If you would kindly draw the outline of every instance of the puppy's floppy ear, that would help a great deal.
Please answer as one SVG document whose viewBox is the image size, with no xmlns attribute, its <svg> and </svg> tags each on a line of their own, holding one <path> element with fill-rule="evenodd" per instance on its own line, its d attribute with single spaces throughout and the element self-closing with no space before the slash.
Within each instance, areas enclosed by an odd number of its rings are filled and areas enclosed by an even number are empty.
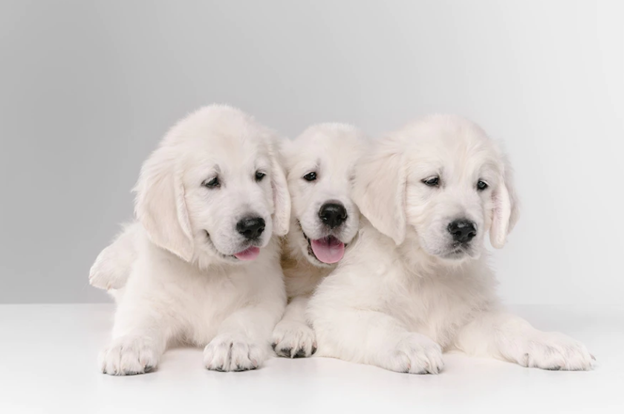
<svg viewBox="0 0 624 414">
<path fill-rule="evenodd" d="M 291 206 L 290 194 L 289 193 L 280 152 L 278 147 L 282 143 L 278 139 L 274 139 L 270 154 L 271 162 L 271 184 L 273 196 L 274 209 L 273 218 L 273 229 L 275 235 L 282 236 L 287 234 L 289 230 Z"/>
<path fill-rule="evenodd" d="M 138 182 L 135 188 L 137 194 L 135 202 L 135 214 L 149 235 L 153 243 L 175 254 L 186 261 L 191 261 L 194 251 L 194 247 L 189 217 L 186 204 L 181 172 L 176 166 L 175 157 L 166 147 L 159 147 L 143 164 Z"/>
<path fill-rule="evenodd" d="M 503 164 L 502 176 L 497 188 L 492 193 L 493 202 L 492 215 L 492 223 L 490 229 L 490 241 L 493 247 L 500 249 L 505 245 L 507 236 L 512 230 L 518 220 L 519 212 L 519 205 L 513 180 L 513 172 L 507 159 L 503 154 L 504 166 Z"/>
<path fill-rule="evenodd" d="M 398 245 L 404 241 L 406 230 L 405 194 L 406 190 L 406 171 L 402 153 L 399 149 L 400 147 L 394 138 L 386 137 L 377 142 L 370 147 L 368 153 L 359 160 L 356 167 L 355 182 L 353 192 L 353 198 L 361 212 L 377 230 L 389 237 Z"/>
</svg>

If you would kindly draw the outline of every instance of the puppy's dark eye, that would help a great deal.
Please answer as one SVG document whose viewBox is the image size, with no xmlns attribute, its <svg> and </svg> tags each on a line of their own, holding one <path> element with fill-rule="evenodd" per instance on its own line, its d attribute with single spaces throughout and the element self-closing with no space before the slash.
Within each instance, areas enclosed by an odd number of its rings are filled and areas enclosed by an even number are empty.
<svg viewBox="0 0 624 414">
<path fill-rule="evenodd" d="M 260 182 L 266 175 L 265 173 L 258 171 L 255 174 L 255 178 L 256 182 Z"/>
<path fill-rule="evenodd" d="M 317 175 L 316 172 L 311 172 L 303 176 L 303 179 L 309 182 L 315 181 L 317 179 Z"/>
<path fill-rule="evenodd" d="M 439 177 L 437 176 L 433 177 L 432 177 L 422 180 L 422 182 L 426 185 L 432 187 L 438 187 L 439 185 Z"/>
<path fill-rule="evenodd" d="M 221 186 L 220 180 L 219 180 L 218 176 L 215 177 L 211 179 L 207 180 L 206 180 L 201 184 L 207 188 L 212 189 L 213 189 L 217 188 Z"/>
<path fill-rule="evenodd" d="M 481 191 L 485 190 L 489 186 L 485 181 L 481 180 L 479 180 L 477 184 L 477 188 L 480 192 Z"/>
</svg>

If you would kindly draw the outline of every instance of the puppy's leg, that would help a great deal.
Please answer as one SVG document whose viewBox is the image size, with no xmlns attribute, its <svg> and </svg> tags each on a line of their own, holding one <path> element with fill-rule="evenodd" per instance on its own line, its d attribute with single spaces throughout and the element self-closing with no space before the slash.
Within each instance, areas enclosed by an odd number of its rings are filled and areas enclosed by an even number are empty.
<svg viewBox="0 0 624 414">
<path fill-rule="evenodd" d="M 113 333 L 113 339 L 110 345 L 99 354 L 99 365 L 102 372 L 111 375 L 134 375 L 148 372 L 156 367 L 164 351 L 173 326 L 172 322 L 166 312 L 166 308 L 145 300 L 130 301 L 130 298 L 125 298 L 116 315 Z"/>
<path fill-rule="evenodd" d="M 267 359 L 270 353 L 269 339 L 273 328 L 283 310 L 276 312 L 273 307 L 259 306 L 251 306 L 239 310 L 226 319 L 220 327 L 216 337 L 204 348 L 204 363 L 207 369 L 219 371 L 242 371 L 256 369 Z"/>
<path fill-rule="evenodd" d="M 282 278 L 278 277 L 258 284 L 252 303 L 234 312 L 222 322 L 216 335 L 204 349 L 204 364 L 207 369 L 219 371 L 240 371 L 256 369 L 267 359 L 271 352 L 270 342 L 272 331 L 284 312 L 286 296 Z M 282 272 L 278 267 L 274 273 Z"/>
<path fill-rule="evenodd" d="M 273 347 L 278 356 L 290 358 L 309 357 L 316 351 L 316 341 L 314 332 L 308 324 L 306 320 L 305 311 L 309 300 L 309 296 L 298 296 L 293 298 L 286 308 L 285 314 L 282 319 L 276 326 L 273 332 Z"/>
<path fill-rule="evenodd" d="M 535 329 L 526 321 L 519 317 L 501 312 L 485 312 L 480 314 L 471 322 L 459 331 L 454 346 L 468 354 L 493 357 L 517 363 L 523 366 L 554 370 L 587 370 L 593 368 L 595 360 L 583 344 L 563 334 L 556 332 L 545 332 Z"/>
<path fill-rule="evenodd" d="M 330 356 L 352 361 L 376 365 L 392 371 L 417 374 L 437 374 L 443 369 L 442 351 L 439 345 L 424 335 L 408 331 L 399 321 L 389 315 L 378 311 L 347 308 L 335 308 L 311 306 L 309 312 L 317 338 L 318 346 L 318 355 L 323 356 Z"/>
<path fill-rule="evenodd" d="M 126 227 L 122 233 L 108 246 L 99 254 L 90 270 L 89 277 L 89 283 L 93 286 L 98 288 L 107 290 L 114 289 L 119 289 L 124 287 L 131 272 L 132 266 L 137 258 L 136 246 L 138 234 L 140 228 L 138 222 Z"/>
</svg>

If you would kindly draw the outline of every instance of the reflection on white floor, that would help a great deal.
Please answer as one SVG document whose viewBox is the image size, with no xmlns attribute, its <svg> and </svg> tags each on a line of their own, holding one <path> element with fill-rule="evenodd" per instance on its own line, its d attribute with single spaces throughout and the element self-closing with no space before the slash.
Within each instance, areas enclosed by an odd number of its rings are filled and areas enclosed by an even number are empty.
<svg viewBox="0 0 624 414">
<path fill-rule="evenodd" d="M 0 413 L 80 413 L 237 412 L 242 410 L 273 413 L 390 413 L 400 410 L 464 413 L 479 412 L 567 413 L 572 412 L 624 413 L 624 307 L 585 308 L 557 306 L 516 306 L 511 308 L 540 329 L 562 331 L 584 342 L 599 361 L 597 368 L 590 372 L 554 372 L 523 368 L 509 363 L 486 359 L 472 358 L 459 354 L 445 354 L 445 371 L 437 376 L 417 376 L 390 372 L 374 367 L 321 358 L 288 360 L 273 358 L 260 370 L 240 373 L 211 372 L 202 368 L 202 350 L 185 348 L 167 351 L 156 373 L 130 377 L 112 377 L 100 374 L 96 366 L 97 352 L 107 344 L 114 310 L 112 305 L 0 305 Z"/>
</svg>

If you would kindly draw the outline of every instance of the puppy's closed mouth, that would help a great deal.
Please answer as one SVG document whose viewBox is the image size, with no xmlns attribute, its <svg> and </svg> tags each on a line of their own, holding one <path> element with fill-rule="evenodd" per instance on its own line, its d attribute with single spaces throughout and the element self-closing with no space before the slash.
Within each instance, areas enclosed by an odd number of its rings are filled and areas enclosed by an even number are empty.
<svg viewBox="0 0 624 414">
<path fill-rule="evenodd" d="M 345 249 L 347 245 L 339 240 L 336 236 L 330 235 L 319 239 L 313 240 L 308 237 L 299 223 L 299 226 L 304 237 L 308 243 L 308 254 L 320 262 L 326 264 L 333 264 L 339 262 L 344 256 Z"/>
<path fill-rule="evenodd" d="M 258 257 L 260 252 L 260 248 L 256 246 L 250 246 L 243 250 L 239 252 L 232 255 L 226 255 L 220 252 L 216 247 L 212 241 L 210 235 L 208 231 L 204 230 L 207 237 L 208 242 L 214 252 L 220 256 L 225 259 L 239 261 L 250 261 L 254 260 Z"/>
<path fill-rule="evenodd" d="M 453 243 L 448 251 L 440 255 L 441 258 L 449 260 L 458 260 L 462 259 L 466 257 L 474 257 L 475 255 L 474 251 L 470 247 L 460 243 Z"/>
</svg>

